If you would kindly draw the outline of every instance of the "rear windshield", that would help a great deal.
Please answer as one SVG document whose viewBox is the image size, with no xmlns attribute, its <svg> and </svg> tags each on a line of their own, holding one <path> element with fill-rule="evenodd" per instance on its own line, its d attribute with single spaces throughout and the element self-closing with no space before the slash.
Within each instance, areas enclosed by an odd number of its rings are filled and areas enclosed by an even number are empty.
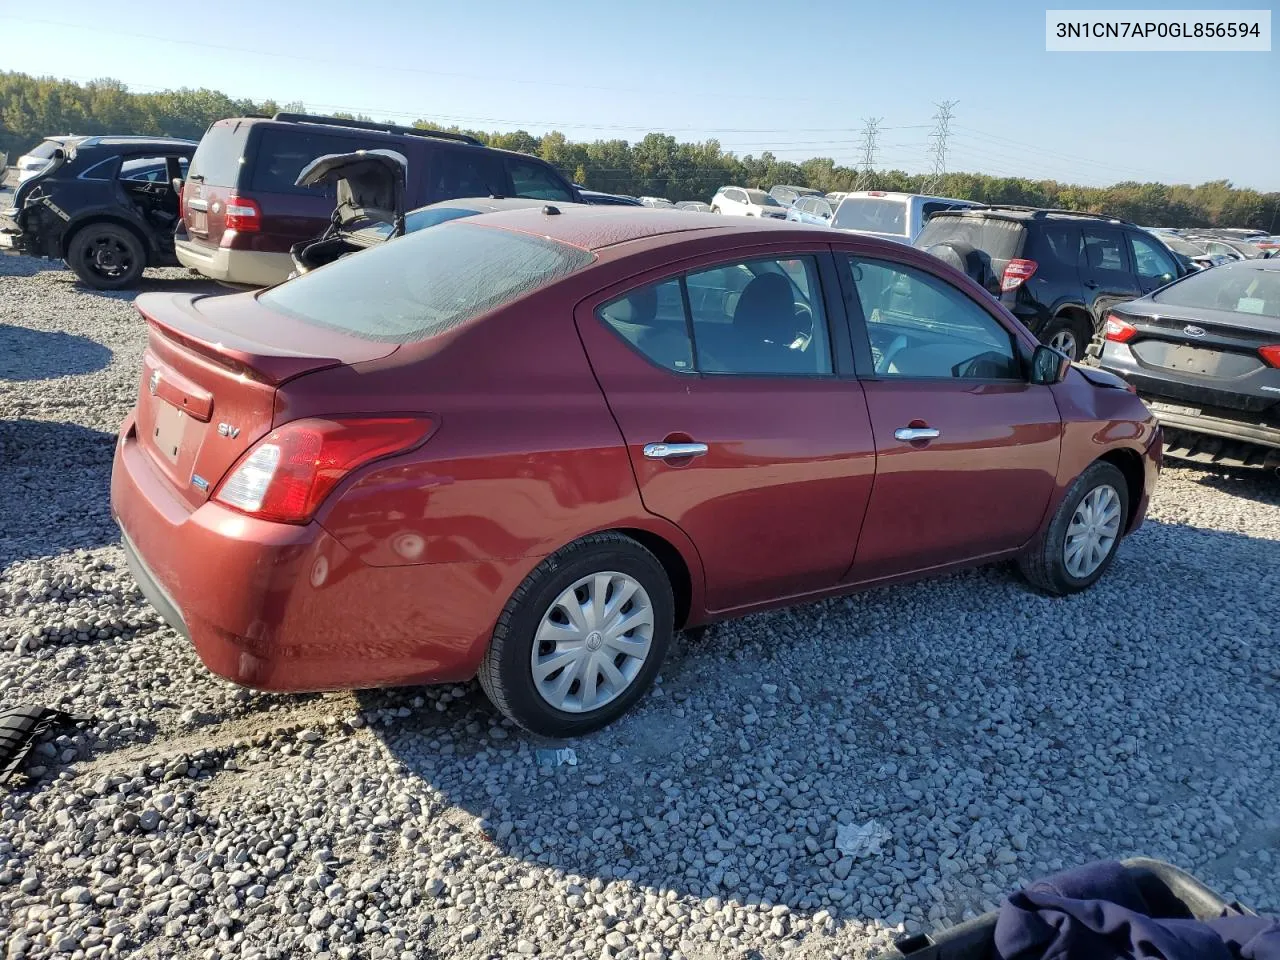
<svg viewBox="0 0 1280 960">
<path fill-rule="evenodd" d="M 1181 307 L 1218 310 L 1280 318 L 1280 270 L 1224 265 L 1196 273 L 1151 295 L 1156 302 Z"/>
<path fill-rule="evenodd" d="M 211 125 L 201 140 L 190 163 L 189 177 L 200 179 L 212 186 L 235 187 L 239 185 L 238 180 L 242 159 L 250 125 L 244 123 L 220 124 Z"/>
<path fill-rule="evenodd" d="M 1025 231 L 1021 224 L 1015 221 L 1003 218 L 943 214 L 934 215 L 926 224 L 914 243 L 917 248 L 928 250 L 932 246 L 943 244 L 958 246 L 964 245 L 986 254 L 991 261 L 1006 261 L 1019 257 Z"/>
<path fill-rule="evenodd" d="M 766 206 L 780 206 L 776 199 L 763 191 L 755 189 L 747 189 L 746 192 L 750 201 L 753 203 Z"/>
<path fill-rule="evenodd" d="M 873 198 L 846 198 L 840 205 L 833 218 L 832 226 L 838 229 L 855 230 L 891 235 L 908 236 L 907 205 L 905 201 Z"/>
<path fill-rule="evenodd" d="M 44 159 L 49 159 L 53 157 L 55 151 L 65 145 L 62 142 L 54 140 L 45 140 L 32 149 L 26 156 L 33 158 Z"/>
<path fill-rule="evenodd" d="M 535 236 L 454 221 L 413 233 L 372 249 L 347 257 L 260 294 L 261 304 L 292 317 L 370 340 L 399 344 L 421 340 L 444 332 L 554 282 L 593 261 L 590 252 Z"/>
</svg>

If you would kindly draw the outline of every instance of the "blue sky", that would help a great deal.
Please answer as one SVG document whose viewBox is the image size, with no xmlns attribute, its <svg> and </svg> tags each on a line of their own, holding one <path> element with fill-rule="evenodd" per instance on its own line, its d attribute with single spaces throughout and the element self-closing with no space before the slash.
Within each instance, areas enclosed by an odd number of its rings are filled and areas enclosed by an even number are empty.
<svg viewBox="0 0 1280 960">
<path fill-rule="evenodd" d="M 692 140 L 716 137 L 726 149 L 798 160 L 817 155 L 853 163 L 864 117 L 882 117 L 879 165 L 917 171 L 927 168 L 928 135 L 938 100 L 956 99 L 947 169 L 1101 184 L 1133 179 L 1196 183 L 1220 178 L 1264 190 L 1280 190 L 1280 53 L 1046 53 L 1044 5 L 1007 2 L 926 3 L 913 0 L 792 0 L 784 4 L 754 0 L 655 0 L 584 5 L 553 0 L 484 0 L 480 3 L 328 0 L 189 3 L 109 16 L 101 0 L 60 0 L 55 4 L 0 4 L 3 69 L 82 80 L 112 76 L 138 92 L 184 86 L 217 88 L 233 96 L 303 101 L 310 109 L 357 111 L 406 122 L 421 116 L 486 129 L 561 130 L 572 139 L 639 138 L 653 130 Z M 1233 8 L 1201 1 L 1193 8 Z"/>
</svg>

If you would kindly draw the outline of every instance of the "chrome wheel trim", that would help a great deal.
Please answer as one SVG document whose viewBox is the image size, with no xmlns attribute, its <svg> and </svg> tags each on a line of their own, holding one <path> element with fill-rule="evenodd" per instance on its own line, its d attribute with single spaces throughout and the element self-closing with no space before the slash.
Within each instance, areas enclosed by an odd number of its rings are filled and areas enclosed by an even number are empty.
<svg viewBox="0 0 1280 960">
<path fill-rule="evenodd" d="M 1113 550 L 1120 533 L 1121 519 L 1121 501 L 1117 490 L 1109 484 L 1102 484 L 1090 490 L 1079 503 L 1068 527 L 1064 542 L 1063 557 L 1067 572 L 1076 579 L 1084 579 L 1096 572 Z"/>
<path fill-rule="evenodd" d="M 1074 332 L 1067 327 L 1054 333 L 1049 340 L 1049 345 L 1073 360 L 1078 359 L 1078 345 Z"/>
<path fill-rule="evenodd" d="M 531 670 L 535 689 L 546 704 L 565 713 L 587 713 L 602 708 L 630 688 L 647 661 L 654 635 L 654 607 L 644 587 L 633 577 L 614 570 L 584 576 L 562 591 L 540 619 L 531 652 Z"/>
</svg>

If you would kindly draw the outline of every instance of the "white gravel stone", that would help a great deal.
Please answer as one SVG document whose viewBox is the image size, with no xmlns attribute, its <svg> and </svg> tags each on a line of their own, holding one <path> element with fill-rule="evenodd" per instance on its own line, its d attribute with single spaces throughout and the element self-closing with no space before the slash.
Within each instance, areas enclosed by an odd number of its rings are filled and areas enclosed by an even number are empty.
<svg viewBox="0 0 1280 960">
<path fill-rule="evenodd" d="M 39 778 L 0 795 L 0 931 L 11 957 L 187 956 L 210 960 L 320 956 L 345 960 L 444 955 L 466 960 L 515 955 L 651 958 L 864 956 L 887 944 L 897 929 L 924 930 L 988 910 L 1021 881 L 1099 856 L 1149 855 L 1171 860 L 1262 912 L 1280 909 L 1280 887 L 1267 846 L 1280 792 L 1280 762 L 1270 748 L 1280 723 L 1280 482 L 1258 475 L 1167 465 L 1148 522 L 1093 591 L 1062 600 L 1031 593 L 1007 567 L 981 570 L 765 614 L 715 627 L 697 644 L 678 644 L 655 695 L 611 728 L 575 744 L 578 766 L 538 767 L 534 752 L 547 746 L 500 721 L 473 685 L 298 697 L 257 694 L 219 681 L 142 599 L 126 568 L 108 505 L 113 433 L 134 399 L 145 328 L 126 295 L 86 293 L 67 272 L 23 257 L 0 258 L 0 701 L 54 705 L 93 722 L 38 745 L 26 770 Z M 835 840 L 841 826 L 880 822 L 891 838 L 872 856 L 842 857 Z M 218 291 L 174 270 L 150 272 L 149 289 Z"/>
</svg>

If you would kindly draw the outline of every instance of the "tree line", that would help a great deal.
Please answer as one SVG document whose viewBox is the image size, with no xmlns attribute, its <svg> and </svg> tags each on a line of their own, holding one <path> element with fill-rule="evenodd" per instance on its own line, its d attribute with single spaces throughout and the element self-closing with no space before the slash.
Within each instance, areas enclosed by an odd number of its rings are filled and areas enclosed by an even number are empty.
<svg viewBox="0 0 1280 960">
<path fill-rule="evenodd" d="M 718 187 L 729 184 L 766 189 L 775 184 L 805 185 L 825 192 L 870 189 L 924 192 L 983 202 L 1020 204 L 1104 213 L 1149 226 L 1255 227 L 1273 232 L 1280 228 L 1280 193 L 1236 188 L 1224 179 L 1197 185 L 1125 182 L 1106 187 L 1091 187 L 1048 180 L 992 176 L 976 172 L 947 173 L 935 182 L 930 176 L 895 170 L 873 171 L 868 175 L 823 156 L 797 163 L 777 158 L 770 152 L 741 156 L 723 149 L 718 141 L 680 142 L 673 136 L 653 132 L 634 143 L 621 139 L 574 142 L 557 130 L 538 137 L 526 131 L 500 132 L 465 129 L 418 120 L 413 126 L 468 133 L 493 146 L 541 156 L 579 184 L 595 190 L 641 196 L 661 196 L 673 200 L 708 200 Z M 232 98 L 211 89 L 134 93 L 117 80 L 103 79 L 83 84 L 0 71 L 0 149 L 12 160 L 48 135 L 61 133 L 162 135 L 198 139 L 210 123 L 221 118 L 302 109 L 302 105 Z"/>
</svg>

